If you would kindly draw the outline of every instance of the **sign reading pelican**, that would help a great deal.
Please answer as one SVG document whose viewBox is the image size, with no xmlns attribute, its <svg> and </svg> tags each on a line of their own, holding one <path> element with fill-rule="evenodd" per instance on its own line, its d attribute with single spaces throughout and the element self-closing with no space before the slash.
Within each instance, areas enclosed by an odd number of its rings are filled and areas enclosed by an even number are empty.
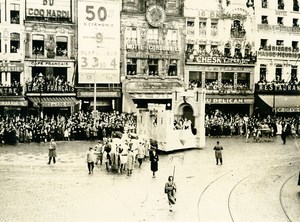
<svg viewBox="0 0 300 222">
<path fill-rule="evenodd" d="M 78 67 L 79 75 L 78 79 L 79 83 L 94 83 L 94 81 L 98 83 L 120 83 L 119 74 L 120 68 L 119 64 L 120 58 L 120 3 L 116 0 L 78 0 Z"/>
</svg>

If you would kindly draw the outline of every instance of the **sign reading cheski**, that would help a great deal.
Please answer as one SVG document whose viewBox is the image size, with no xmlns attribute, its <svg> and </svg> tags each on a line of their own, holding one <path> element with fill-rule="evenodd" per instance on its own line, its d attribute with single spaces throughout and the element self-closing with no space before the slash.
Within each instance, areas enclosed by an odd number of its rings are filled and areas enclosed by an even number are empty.
<svg viewBox="0 0 300 222">
<path fill-rule="evenodd" d="M 118 0 L 79 0 L 78 3 L 78 69 L 79 73 L 78 82 L 81 83 L 106 83 L 119 83 L 120 79 L 119 75 L 120 71 L 119 63 L 120 59 L 120 4 Z"/>
</svg>

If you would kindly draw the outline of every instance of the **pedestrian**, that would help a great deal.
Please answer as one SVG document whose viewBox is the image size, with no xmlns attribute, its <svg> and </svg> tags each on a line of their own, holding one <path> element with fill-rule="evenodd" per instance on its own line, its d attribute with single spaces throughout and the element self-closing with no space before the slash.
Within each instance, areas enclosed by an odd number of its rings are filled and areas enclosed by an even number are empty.
<svg viewBox="0 0 300 222">
<path fill-rule="evenodd" d="M 133 151 L 131 147 L 129 147 L 127 155 L 127 168 L 128 174 L 126 175 L 131 176 L 132 174 L 132 173 L 134 165 L 134 155 Z"/>
<path fill-rule="evenodd" d="M 298 186 L 300 186 L 300 172 L 299 170 L 298 182 Z"/>
<path fill-rule="evenodd" d="M 167 194 L 169 205 L 169 210 L 172 211 L 173 211 L 172 206 L 173 205 L 176 203 L 176 192 L 177 190 L 175 182 L 172 180 L 174 179 L 173 176 L 169 176 L 168 179 L 167 183 L 165 185 L 165 193 Z"/>
<path fill-rule="evenodd" d="M 155 178 L 155 174 L 157 170 L 158 172 L 158 163 L 159 159 L 156 148 L 155 146 L 152 146 L 149 153 L 150 163 L 150 167 L 153 174 L 153 178 Z"/>
<path fill-rule="evenodd" d="M 139 167 L 140 169 L 142 164 L 144 157 L 145 159 L 145 151 L 144 144 L 142 141 L 140 142 L 139 143 L 137 155 L 138 163 L 139 163 Z"/>
<path fill-rule="evenodd" d="M 215 147 L 214 148 L 215 151 L 216 165 L 220 164 L 219 163 L 220 161 L 221 166 L 223 162 L 222 159 L 222 152 L 223 148 L 220 144 L 218 140 L 217 143 Z"/>
<path fill-rule="evenodd" d="M 51 139 L 49 147 L 49 159 L 48 164 L 50 165 L 51 163 L 52 158 L 53 160 L 54 165 L 56 163 L 56 159 L 55 158 L 57 157 L 56 148 L 57 146 L 54 140 L 55 139 Z"/>
<path fill-rule="evenodd" d="M 283 120 L 282 126 L 281 139 L 282 137 L 283 145 L 287 144 L 286 143 L 287 131 L 287 123 L 284 121 Z"/>
<path fill-rule="evenodd" d="M 87 152 L 87 167 L 88 165 L 89 174 L 93 174 L 94 164 L 94 152 L 92 147 L 89 147 L 89 150 Z"/>
</svg>

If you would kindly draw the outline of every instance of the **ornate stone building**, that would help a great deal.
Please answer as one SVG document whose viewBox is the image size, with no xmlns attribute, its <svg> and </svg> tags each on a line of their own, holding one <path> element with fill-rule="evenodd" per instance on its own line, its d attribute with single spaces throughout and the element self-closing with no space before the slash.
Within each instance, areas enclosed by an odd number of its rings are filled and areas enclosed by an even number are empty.
<svg viewBox="0 0 300 222">
<path fill-rule="evenodd" d="M 147 108 L 148 103 L 165 104 L 168 110 L 172 108 L 172 93 L 175 88 L 183 86 L 184 74 L 184 57 L 185 35 L 185 20 L 183 16 L 183 0 L 177 0 L 155 1 L 153 0 L 123 0 L 121 16 L 121 77 L 123 97 L 123 111 L 132 111 L 138 108 Z"/>
</svg>

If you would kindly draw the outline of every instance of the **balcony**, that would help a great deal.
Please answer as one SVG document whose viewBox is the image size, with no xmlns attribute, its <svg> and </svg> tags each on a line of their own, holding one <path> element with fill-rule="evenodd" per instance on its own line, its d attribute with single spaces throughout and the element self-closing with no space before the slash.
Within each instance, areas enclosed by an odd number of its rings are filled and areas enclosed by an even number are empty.
<svg viewBox="0 0 300 222">
<path fill-rule="evenodd" d="M 23 87 L 21 86 L 0 86 L 0 96 L 22 96 L 23 94 Z"/>
</svg>

